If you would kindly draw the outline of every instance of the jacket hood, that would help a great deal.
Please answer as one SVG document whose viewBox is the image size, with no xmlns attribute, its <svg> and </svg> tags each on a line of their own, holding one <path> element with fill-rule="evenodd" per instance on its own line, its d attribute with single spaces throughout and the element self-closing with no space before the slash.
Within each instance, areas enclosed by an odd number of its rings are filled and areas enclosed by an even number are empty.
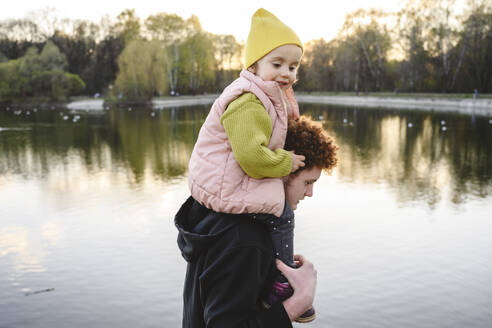
<svg viewBox="0 0 492 328">
<path fill-rule="evenodd" d="M 218 213 L 203 206 L 190 196 L 175 215 L 175 224 L 179 232 L 177 240 L 178 246 L 184 259 L 188 262 L 194 262 L 198 258 L 200 254 L 204 252 L 224 233 L 238 223 L 238 220 L 229 218 L 227 214 Z"/>
</svg>

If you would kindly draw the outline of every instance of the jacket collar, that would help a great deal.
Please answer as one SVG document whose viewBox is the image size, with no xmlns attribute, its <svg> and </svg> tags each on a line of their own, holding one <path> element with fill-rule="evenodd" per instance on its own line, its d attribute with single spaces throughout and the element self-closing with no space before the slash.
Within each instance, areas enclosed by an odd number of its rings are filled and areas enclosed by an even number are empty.
<svg viewBox="0 0 492 328">
<path fill-rule="evenodd" d="M 283 108 L 281 95 L 281 91 L 280 87 L 277 82 L 273 81 L 265 81 L 256 75 L 252 73 L 245 69 L 243 69 L 240 74 L 240 76 L 255 84 L 257 86 L 269 97 L 273 104 L 277 108 Z"/>
<path fill-rule="evenodd" d="M 261 89 L 268 97 L 272 102 L 275 108 L 278 109 L 287 111 L 289 114 L 289 110 L 294 119 L 297 119 L 299 116 L 299 110 L 297 101 L 296 101 L 292 87 L 288 88 L 285 93 L 285 97 L 283 97 L 281 89 L 277 82 L 273 81 L 265 81 L 256 75 L 252 73 L 245 69 L 243 69 L 240 74 L 241 77 L 253 83 Z"/>
</svg>

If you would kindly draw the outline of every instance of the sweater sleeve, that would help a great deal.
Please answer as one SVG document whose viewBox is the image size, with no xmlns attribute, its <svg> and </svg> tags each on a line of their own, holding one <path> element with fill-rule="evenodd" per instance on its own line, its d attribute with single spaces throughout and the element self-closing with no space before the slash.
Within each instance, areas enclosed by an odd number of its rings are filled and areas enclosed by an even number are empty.
<svg viewBox="0 0 492 328">
<path fill-rule="evenodd" d="M 227 109 L 221 118 L 221 123 L 224 127 L 233 151 L 235 158 L 243 170 L 248 176 L 258 179 L 269 177 L 276 178 L 289 175 L 292 165 L 292 161 L 290 153 L 283 149 L 276 149 L 272 151 L 268 147 L 272 130 L 272 125 L 271 120 L 267 112 L 257 97 L 251 93 L 247 93 L 230 103 Z"/>
<path fill-rule="evenodd" d="M 254 247 L 239 247 L 222 255 L 211 264 L 200 278 L 200 292 L 204 313 L 204 320 L 207 328 L 268 328 L 272 327 L 283 328 L 291 328 L 293 327 L 282 303 L 277 303 L 266 309 L 258 305 L 264 282 L 270 268 L 268 264 L 270 260 L 262 251 Z"/>
</svg>

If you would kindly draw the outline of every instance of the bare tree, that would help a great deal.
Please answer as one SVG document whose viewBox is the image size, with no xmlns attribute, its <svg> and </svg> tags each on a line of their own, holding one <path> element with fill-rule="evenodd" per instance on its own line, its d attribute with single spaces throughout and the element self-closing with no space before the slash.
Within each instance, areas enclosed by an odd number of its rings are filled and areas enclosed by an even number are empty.
<svg viewBox="0 0 492 328">
<path fill-rule="evenodd" d="M 186 37 L 188 32 L 185 20 L 176 14 L 171 14 L 162 13 L 149 16 L 145 21 L 145 25 L 149 34 L 153 39 L 161 41 L 163 50 L 166 52 L 166 65 L 168 72 L 169 85 L 172 95 L 177 91 L 180 55 L 180 45 Z"/>
</svg>

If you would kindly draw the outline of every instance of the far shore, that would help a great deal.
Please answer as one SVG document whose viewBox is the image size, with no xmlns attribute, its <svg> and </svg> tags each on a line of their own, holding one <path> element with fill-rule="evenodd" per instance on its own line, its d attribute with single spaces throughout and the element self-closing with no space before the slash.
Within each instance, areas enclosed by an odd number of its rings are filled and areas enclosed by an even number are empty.
<svg viewBox="0 0 492 328">
<path fill-rule="evenodd" d="M 301 94 L 297 96 L 298 103 L 321 104 L 328 104 L 359 107 L 372 107 L 394 109 L 411 109 L 425 111 L 457 112 L 459 113 L 486 116 L 492 115 L 492 98 L 476 99 L 468 99 L 445 97 L 416 97 L 398 96 L 394 97 L 388 96 L 341 96 Z"/>
<path fill-rule="evenodd" d="M 300 104 L 329 104 L 345 106 L 386 108 L 399 109 L 410 109 L 426 111 L 433 111 L 456 112 L 475 115 L 486 116 L 492 116 L 492 98 L 475 99 L 469 98 L 461 98 L 449 96 L 438 97 L 432 96 L 427 97 L 420 95 L 417 97 L 405 96 L 393 96 L 387 95 L 381 96 L 371 95 L 367 96 L 363 95 L 359 96 L 351 95 L 331 95 L 299 93 L 296 97 Z M 152 107 L 155 109 L 160 109 L 187 106 L 202 105 L 211 105 L 218 96 L 217 94 L 205 95 L 170 97 L 156 98 L 152 100 Z M 104 100 L 100 99 L 86 99 L 84 100 L 78 100 L 68 103 L 66 107 L 73 110 L 104 110 Z"/>
<path fill-rule="evenodd" d="M 152 101 L 152 107 L 155 109 L 160 109 L 178 107 L 188 106 L 205 105 L 209 105 L 213 103 L 215 99 L 220 95 L 217 94 L 211 94 L 207 95 L 199 95 L 187 96 L 154 98 Z M 67 108 L 73 110 L 102 110 L 110 107 L 104 105 L 104 99 L 82 99 L 80 100 L 76 100 L 71 102 L 66 105 Z M 128 102 L 128 107 L 137 107 L 132 103 Z M 122 107 L 125 103 L 123 102 L 118 105 Z"/>
</svg>

